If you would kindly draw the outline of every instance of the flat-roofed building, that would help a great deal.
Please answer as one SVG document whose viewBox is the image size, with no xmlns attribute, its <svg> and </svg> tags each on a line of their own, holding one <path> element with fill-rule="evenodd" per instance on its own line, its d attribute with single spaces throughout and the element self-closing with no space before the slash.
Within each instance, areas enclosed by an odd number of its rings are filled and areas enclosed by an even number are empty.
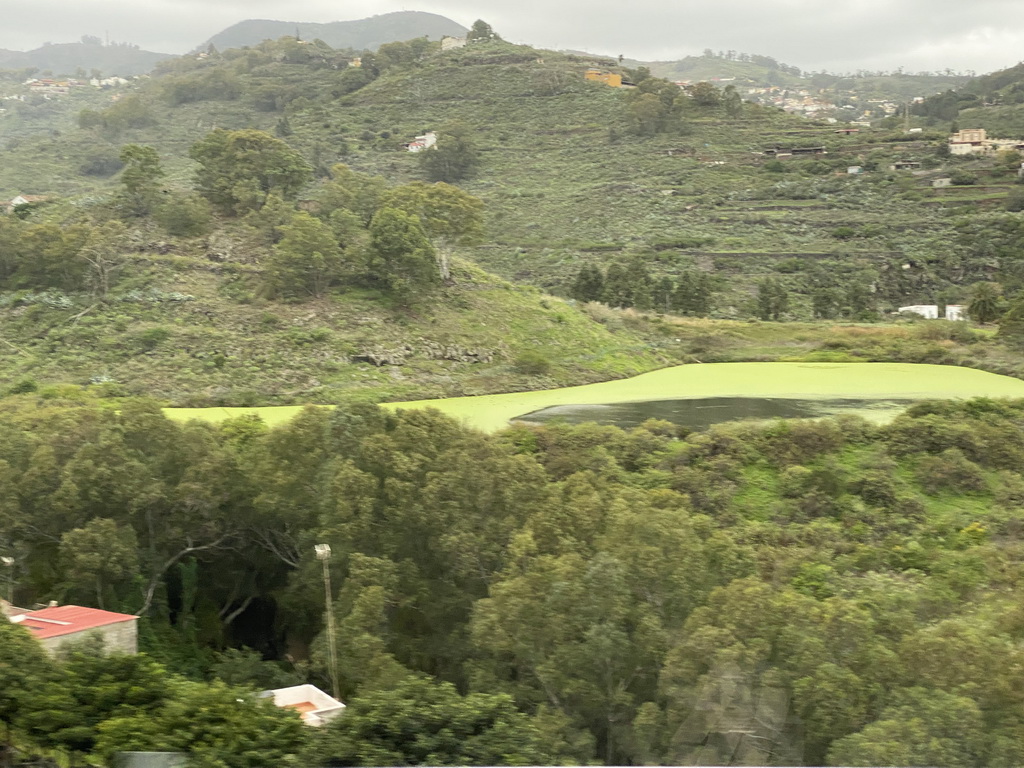
<svg viewBox="0 0 1024 768">
<path fill-rule="evenodd" d="M 286 688 L 264 691 L 258 695 L 262 698 L 272 698 L 275 705 L 280 708 L 293 709 L 299 713 L 304 723 L 311 726 L 318 727 L 342 714 L 346 705 L 327 694 L 311 684 L 305 684 Z"/>
</svg>

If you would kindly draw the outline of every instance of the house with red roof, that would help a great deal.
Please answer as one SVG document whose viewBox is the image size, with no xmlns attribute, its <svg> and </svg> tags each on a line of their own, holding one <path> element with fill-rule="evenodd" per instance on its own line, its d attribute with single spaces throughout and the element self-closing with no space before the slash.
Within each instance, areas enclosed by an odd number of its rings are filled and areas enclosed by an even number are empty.
<svg viewBox="0 0 1024 768">
<path fill-rule="evenodd" d="M 52 605 L 40 610 L 28 611 L 10 616 L 10 621 L 27 629 L 51 653 L 56 653 L 61 646 L 97 635 L 103 638 L 105 652 L 119 654 L 137 654 L 137 616 L 72 605 L 59 606 Z"/>
</svg>

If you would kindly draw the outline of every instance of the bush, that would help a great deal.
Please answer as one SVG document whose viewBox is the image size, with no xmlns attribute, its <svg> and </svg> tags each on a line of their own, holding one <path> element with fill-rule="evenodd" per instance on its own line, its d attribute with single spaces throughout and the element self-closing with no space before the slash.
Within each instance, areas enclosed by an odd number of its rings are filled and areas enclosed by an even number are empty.
<svg viewBox="0 0 1024 768">
<path fill-rule="evenodd" d="M 139 346 L 142 351 L 151 351 L 170 338 L 172 334 L 170 330 L 161 326 L 157 326 L 146 330 L 138 334 L 137 339 Z"/>
<path fill-rule="evenodd" d="M 119 153 L 112 149 L 104 149 L 91 152 L 89 156 L 79 167 L 79 174 L 104 178 L 112 176 L 117 173 L 124 167 L 124 163 L 120 160 Z"/>
<path fill-rule="evenodd" d="M 543 353 L 536 350 L 526 350 L 519 355 L 514 361 L 513 366 L 518 372 L 529 375 L 543 375 L 549 372 L 551 368 L 551 362 Z"/>
<path fill-rule="evenodd" d="M 978 180 L 976 175 L 961 169 L 959 169 L 952 172 L 950 177 L 953 185 L 962 186 L 967 186 L 976 184 Z"/>
<path fill-rule="evenodd" d="M 154 213 L 156 220 L 171 236 L 192 237 L 203 235 L 209 232 L 212 216 L 209 203 L 203 198 L 194 194 L 182 196 L 172 196 L 158 207 Z"/>
<path fill-rule="evenodd" d="M 14 384 L 7 390 L 9 394 L 25 394 L 35 392 L 38 390 L 38 383 L 33 379 L 27 378 L 19 381 Z"/>
<path fill-rule="evenodd" d="M 936 456 L 927 456 L 922 458 L 918 466 L 917 477 L 926 493 L 935 494 L 942 491 L 961 492 L 976 492 L 985 490 L 987 486 L 984 474 L 979 466 L 966 458 L 960 450 L 951 448 Z"/>
</svg>

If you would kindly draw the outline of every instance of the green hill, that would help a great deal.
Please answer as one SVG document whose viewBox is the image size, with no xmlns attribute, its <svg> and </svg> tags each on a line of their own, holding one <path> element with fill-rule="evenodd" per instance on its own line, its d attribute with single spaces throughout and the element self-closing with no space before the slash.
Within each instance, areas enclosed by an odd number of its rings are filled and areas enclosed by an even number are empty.
<svg viewBox="0 0 1024 768">
<path fill-rule="evenodd" d="M 216 34 L 198 49 L 203 50 L 212 45 L 221 50 L 255 45 L 265 40 L 275 40 L 283 36 L 299 34 L 305 40 L 321 39 L 333 48 L 360 50 L 376 50 L 381 44 L 423 37 L 437 40 L 444 36 L 466 36 L 466 28 L 440 15 L 416 11 L 400 11 L 352 21 L 338 21 L 326 23 L 294 22 L 259 19 L 251 19 L 239 22 Z"/>
<path fill-rule="evenodd" d="M 977 77 L 955 89 L 951 88 L 912 107 L 912 113 L 922 117 L 931 124 L 957 123 L 962 127 L 975 127 L 984 128 L 994 135 L 1002 137 L 1024 136 L 1024 62 L 1009 68 Z"/>
<path fill-rule="evenodd" d="M 97 189 L 97 178 L 58 174 L 60 164 L 84 164 L 96 151 L 96 143 L 148 142 L 159 148 L 173 180 L 186 183 L 193 167 L 185 157 L 188 147 L 211 127 L 273 129 L 287 117 L 289 142 L 321 169 L 339 161 L 398 181 L 421 177 L 416 156 L 402 150 L 403 141 L 455 121 L 469 126 L 481 155 L 480 171 L 462 184 L 485 201 L 488 215 L 486 243 L 467 254 L 503 276 L 564 294 L 581 265 L 640 257 L 659 278 L 699 268 L 716 276 L 722 293 L 717 311 L 727 317 L 748 317 L 755 283 L 775 274 L 805 295 L 823 272 L 844 291 L 852 283 L 868 284 L 877 310 L 921 301 L 986 274 L 971 269 L 954 271 L 929 254 L 952 239 L 945 207 L 962 204 L 952 193 L 932 193 L 927 176 L 889 173 L 890 163 L 910 159 L 942 175 L 941 134 L 912 137 L 877 130 L 841 136 L 835 126 L 814 123 L 749 105 L 732 118 L 719 106 L 702 107 L 687 101 L 675 128 L 648 136 L 636 135 L 630 112 L 631 93 L 584 81 L 583 73 L 595 60 L 500 43 L 426 55 L 414 61 L 386 64 L 375 79 L 367 70 L 336 69 L 337 52 L 292 42 L 246 52 L 230 51 L 208 60 L 187 57 L 167 63 L 137 92 L 150 123 L 112 133 L 76 129 L 15 147 L 0 170 L 0 187 L 12 194 L 41 191 L 45 179 L 60 193 Z M 828 154 L 770 162 L 765 150 L 821 146 Z M 798 316 L 811 316 L 809 300 L 792 305 Z M 997 178 L 993 196 L 1006 195 L 1006 181 Z M 847 176 L 848 165 L 866 168 L 866 175 Z"/>
<path fill-rule="evenodd" d="M 597 324 L 562 301 L 508 286 L 470 265 L 474 263 L 505 280 L 568 297 L 583 266 L 628 270 L 630 284 L 615 302 L 658 310 L 676 306 L 664 291 L 700 277 L 709 300 L 690 313 L 732 318 L 877 320 L 904 304 L 964 301 L 970 284 L 995 278 L 1014 291 L 1021 282 L 1014 262 L 1020 240 L 1012 215 L 992 212 L 1012 188 L 1012 172 L 985 161 L 952 161 L 941 156 L 945 133 L 849 132 L 749 104 L 728 110 L 718 89 L 705 92 L 708 103 L 653 79 L 638 89 L 616 89 L 584 79 L 595 59 L 494 42 L 441 53 L 436 43 L 390 44 L 353 69 L 346 52 L 292 38 L 247 49 L 174 59 L 159 65 L 152 78 L 118 94 L 93 93 L 18 103 L 0 118 L 0 191 L 70 199 L 30 214 L 29 222 L 98 224 L 118 214 L 117 153 L 125 143 L 153 146 L 167 174 L 161 181 L 168 200 L 188 199 L 197 165 L 188 150 L 214 128 L 256 129 L 279 134 L 319 174 L 297 194 L 315 212 L 328 169 L 338 161 L 397 186 L 424 177 L 419 157 L 402 144 L 430 129 L 446 135 L 459 123 L 478 149 L 478 169 L 459 184 L 485 204 L 483 235 L 458 249 L 464 271 L 431 310 L 398 311 L 380 290 L 353 285 L 314 307 L 268 299 L 262 289 L 272 242 L 221 218 L 198 240 L 176 238 L 151 221 L 129 221 L 131 254 L 117 291 L 192 296 L 196 301 L 95 302 L 87 295 L 5 297 L 12 377 L 112 381 L 149 390 L 177 403 L 287 402 L 338 397 L 354 387 L 369 386 L 383 398 L 484 391 L 596 380 L 702 354 L 698 345 L 677 348 L 665 357 L 631 352 L 660 333 Z M 349 364 L 379 337 L 384 351 L 400 349 L 406 366 L 394 374 Z M 434 344 L 488 351 L 486 363 L 435 360 Z M 636 106 L 672 99 L 671 118 L 649 130 Z M 978 183 L 933 192 L 929 180 L 957 170 Z M 153 350 L 127 338 L 134 326 L 156 329 Z M 766 309 L 756 297 L 765 284 L 785 294 L 785 301 Z M 535 366 L 516 360 L 535 346 L 546 360 Z M 888 170 L 897 159 L 921 164 L 912 173 Z M 729 359 L 758 359 L 755 340 Z M 866 359 L 900 359 L 898 352 L 872 349 Z M 491 310 L 509 320 L 491 325 L 486 318 Z M 787 156 L 785 151 L 802 148 L 824 153 Z M 68 347 L 61 338 L 91 328 Z M 110 341 L 83 349 L 86 337 Z"/>
<path fill-rule="evenodd" d="M 746 56 L 745 60 L 731 59 L 722 56 L 689 56 L 673 61 L 639 62 L 625 62 L 631 66 L 647 66 L 655 76 L 671 80 L 704 81 L 734 80 L 745 85 L 760 86 L 796 86 L 802 83 L 799 68 L 779 63 L 770 57 L 762 56 Z"/>
</svg>

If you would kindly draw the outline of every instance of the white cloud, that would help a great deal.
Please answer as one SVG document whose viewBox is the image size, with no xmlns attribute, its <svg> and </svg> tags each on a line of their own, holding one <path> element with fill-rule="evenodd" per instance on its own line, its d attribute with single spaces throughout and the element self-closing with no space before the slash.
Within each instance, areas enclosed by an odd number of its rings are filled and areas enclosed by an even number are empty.
<svg viewBox="0 0 1024 768">
<path fill-rule="evenodd" d="M 909 71 L 952 68 L 988 71 L 1017 62 L 1024 37 L 1024 2 L 1013 0 L 853 0 L 828 5 L 820 0 L 635 0 L 629 3 L 605 0 L 518 0 L 425 0 L 422 5 L 409 7 L 398 0 L 351 0 L 342 8 L 326 0 L 294 0 L 286 5 L 275 0 L 36 0 L 6 7 L 0 34 L 0 48 L 28 49 L 46 42 L 70 42 L 86 33 L 137 44 L 146 49 L 176 53 L 189 50 L 232 23 L 251 17 L 323 22 L 409 9 L 438 12 L 468 26 L 477 16 L 486 19 L 506 38 L 543 47 L 581 49 L 648 60 L 676 58 L 708 48 L 764 54 L 809 70 L 891 69 L 902 66 Z"/>
</svg>

